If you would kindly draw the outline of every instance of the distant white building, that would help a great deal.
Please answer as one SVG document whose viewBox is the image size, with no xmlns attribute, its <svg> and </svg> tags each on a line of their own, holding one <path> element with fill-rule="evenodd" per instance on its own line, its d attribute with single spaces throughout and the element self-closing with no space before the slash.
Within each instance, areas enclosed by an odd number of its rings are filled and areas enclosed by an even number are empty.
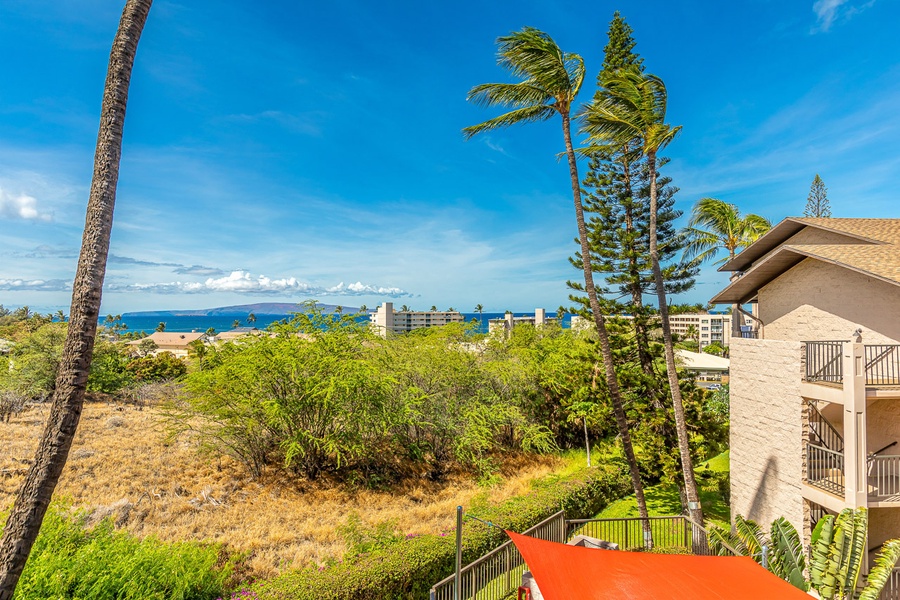
<svg viewBox="0 0 900 600">
<path fill-rule="evenodd" d="M 670 325 L 673 333 L 682 339 L 694 339 L 698 341 L 700 350 L 714 342 L 718 342 L 723 346 L 729 346 L 731 340 L 732 322 L 732 314 L 691 313 L 688 314 L 676 314 L 670 315 Z M 688 335 L 691 327 L 695 328 L 696 335 Z M 741 325 L 746 326 L 751 323 L 745 318 Z"/>
<path fill-rule="evenodd" d="M 401 333 L 427 327 L 443 326 L 452 323 L 463 323 L 465 319 L 462 314 L 457 311 L 395 311 L 391 302 L 385 302 L 369 315 L 371 324 L 380 335 L 385 335 L 389 332 Z"/>
<path fill-rule="evenodd" d="M 528 324 L 539 327 L 556 321 L 556 317 L 548 317 L 544 308 L 536 308 L 533 316 L 526 315 L 516 316 L 511 312 L 507 312 L 503 318 L 499 318 L 489 319 L 489 325 L 488 329 L 489 333 L 493 333 L 497 331 L 511 331 L 516 325 Z"/>
</svg>

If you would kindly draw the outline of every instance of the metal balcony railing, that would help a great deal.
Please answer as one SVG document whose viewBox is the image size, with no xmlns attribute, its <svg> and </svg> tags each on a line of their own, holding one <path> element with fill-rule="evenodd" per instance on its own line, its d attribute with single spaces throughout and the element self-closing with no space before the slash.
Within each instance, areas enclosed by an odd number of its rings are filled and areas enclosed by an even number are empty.
<svg viewBox="0 0 900 600">
<path fill-rule="evenodd" d="M 805 380 L 811 382 L 840 383 L 843 381 L 843 341 L 806 341 L 805 346 L 806 366 L 804 376 Z M 881 385 L 889 385 L 900 386 L 900 345 L 868 345 L 864 347 L 866 385 L 872 386 Z"/>
<path fill-rule="evenodd" d="M 832 424 L 832 423 L 825 418 L 818 409 L 814 401 L 807 402 L 808 409 L 809 431 L 810 442 L 814 444 L 839 453 L 842 453 L 844 449 L 844 441 L 842 436 Z"/>
<path fill-rule="evenodd" d="M 869 495 L 877 497 L 887 497 L 900 495 L 900 456 L 896 455 L 876 455 L 868 458 L 868 477 Z"/>
<path fill-rule="evenodd" d="M 900 568 L 894 568 L 890 577 L 879 595 L 879 600 L 900 600 Z"/>
<path fill-rule="evenodd" d="M 843 379 L 843 341 L 807 341 L 805 345 L 806 356 L 804 380 L 812 382 L 840 383 Z"/>
<path fill-rule="evenodd" d="M 864 349 L 866 368 L 866 385 L 900 385 L 900 345 L 866 345 Z"/>
<path fill-rule="evenodd" d="M 843 453 L 834 451 L 824 447 L 807 443 L 806 448 L 806 482 L 811 485 L 842 497 L 845 491 L 844 476 L 844 458 Z"/>
</svg>

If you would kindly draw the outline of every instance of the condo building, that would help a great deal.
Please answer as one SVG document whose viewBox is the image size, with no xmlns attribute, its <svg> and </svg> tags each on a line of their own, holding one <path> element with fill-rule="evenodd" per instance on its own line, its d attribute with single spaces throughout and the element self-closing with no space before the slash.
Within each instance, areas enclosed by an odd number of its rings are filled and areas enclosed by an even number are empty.
<svg viewBox="0 0 900 600">
<path fill-rule="evenodd" d="M 721 268 L 738 276 L 711 301 L 724 304 L 753 304 L 753 336 L 730 341 L 731 468 L 732 515 L 741 514 L 766 526 L 779 516 L 787 517 L 802 533 L 808 545 L 811 528 L 823 514 L 859 507 L 869 508 L 869 561 L 885 541 L 900 536 L 900 293 L 900 219 L 787 218 Z"/>
<path fill-rule="evenodd" d="M 457 311 L 395 311 L 391 302 L 384 302 L 376 311 L 370 314 L 370 323 L 380 335 L 387 335 L 387 332 L 400 333 L 406 332 L 421 328 L 446 325 L 452 323 L 462 323 L 466 319 Z"/>
</svg>

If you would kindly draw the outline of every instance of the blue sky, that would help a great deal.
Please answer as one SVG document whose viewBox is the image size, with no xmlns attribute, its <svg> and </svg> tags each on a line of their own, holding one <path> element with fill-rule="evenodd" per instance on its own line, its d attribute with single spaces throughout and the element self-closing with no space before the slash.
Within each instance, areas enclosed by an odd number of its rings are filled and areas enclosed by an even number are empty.
<svg viewBox="0 0 900 600">
<path fill-rule="evenodd" d="M 619 8 L 631 26 L 648 70 L 664 78 L 669 90 L 669 122 L 685 129 L 667 151 L 679 207 L 687 212 L 699 197 L 716 196 L 774 220 L 802 213 L 814 174 L 824 179 L 835 217 L 899 217 L 896 175 L 900 170 L 900 51 L 895 30 L 900 20 L 900 3 L 888 0 L 798 0 L 594 2 L 265 2 L 156 0 L 140 43 L 131 89 L 103 313 L 313 298 L 352 307 L 389 300 L 422 309 L 430 306 L 519 311 L 567 304 L 566 279 L 579 277 L 567 262 L 576 233 L 566 165 L 555 159 L 563 144 L 558 120 L 505 130 L 464 142 L 460 129 L 497 114 L 466 103 L 466 91 L 475 84 L 507 79 L 495 62 L 495 38 L 527 25 L 549 32 L 563 49 L 584 56 L 588 74 L 581 101 L 591 97 L 612 12 Z M 0 128 L 0 304 L 67 310 L 84 219 L 107 57 L 122 5 L 114 1 L 3 0 L 0 11 Z M 677 300 L 706 302 L 727 279 L 707 266 L 694 289 Z"/>
</svg>

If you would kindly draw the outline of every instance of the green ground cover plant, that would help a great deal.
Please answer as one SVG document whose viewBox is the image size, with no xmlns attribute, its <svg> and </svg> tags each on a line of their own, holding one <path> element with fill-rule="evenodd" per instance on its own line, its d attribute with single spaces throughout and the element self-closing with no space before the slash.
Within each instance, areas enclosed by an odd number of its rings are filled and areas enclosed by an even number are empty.
<svg viewBox="0 0 900 600">
<path fill-rule="evenodd" d="M 222 594 L 234 568 L 232 562 L 223 559 L 218 547 L 194 543 L 165 544 L 152 538 L 139 539 L 127 533 L 115 530 L 110 519 L 89 527 L 86 514 L 74 512 L 62 505 L 54 505 L 48 512 L 16 590 L 14 600 L 73 600 L 80 599 L 103 600 L 211 600 Z M 3 513 L 0 517 L 4 523 L 7 515 Z"/>
</svg>

